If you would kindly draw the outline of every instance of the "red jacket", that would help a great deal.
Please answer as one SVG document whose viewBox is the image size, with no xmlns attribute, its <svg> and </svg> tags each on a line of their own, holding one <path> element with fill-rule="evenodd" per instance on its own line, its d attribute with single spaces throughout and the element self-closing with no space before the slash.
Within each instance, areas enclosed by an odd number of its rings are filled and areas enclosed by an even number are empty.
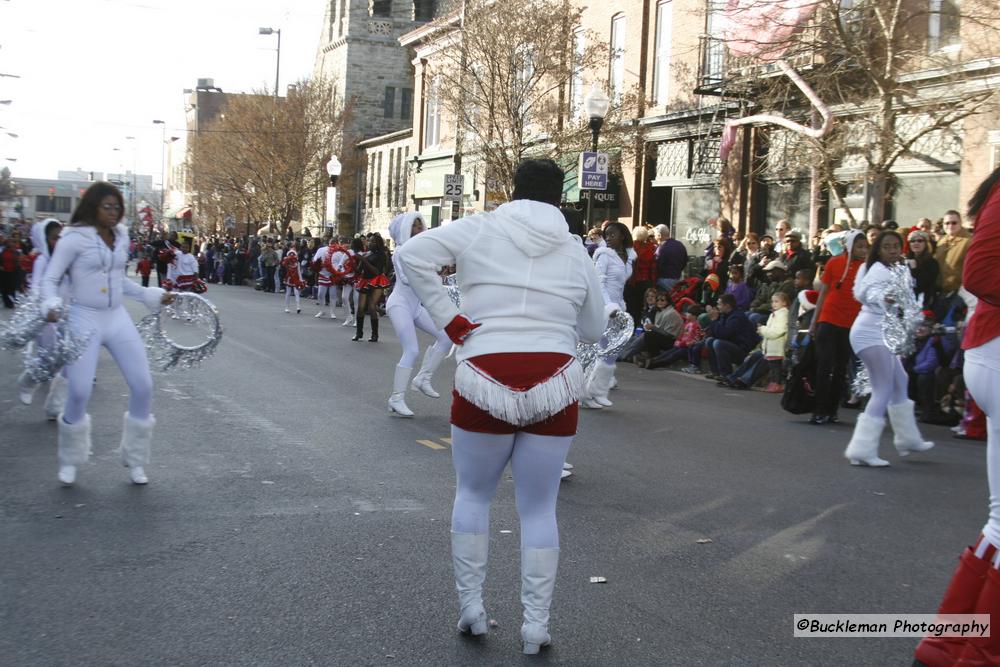
<svg viewBox="0 0 1000 667">
<path fill-rule="evenodd" d="M 0 255 L 0 270 L 7 272 L 13 272 L 17 270 L 19 266 L 20 253 L 18 249 L 9 245 L 6 245 Z"/>
<path fill-rule="evenodd" d="M 657 275 L 656 261 L 654 256 L 657 246 L 655 242 L 649 241 L 645 243 L 637 243 L 632 247 L 638 256 L 634 264 L 633 272 L 628 284 L 648 282 L 655 282 Z"/>
<path fill-rule="evenodd" d="M 964 336 L 962 346 L 964 350 L 981 346 L 1000 335 L 1000 276 L 996 269 L 1000 261 L 1000 183 L 992 189 L 987 201 L 976 216 L 975 232 L 965 259 L 963 274 L 963 286 L 980 300 Z"/>
</svg>

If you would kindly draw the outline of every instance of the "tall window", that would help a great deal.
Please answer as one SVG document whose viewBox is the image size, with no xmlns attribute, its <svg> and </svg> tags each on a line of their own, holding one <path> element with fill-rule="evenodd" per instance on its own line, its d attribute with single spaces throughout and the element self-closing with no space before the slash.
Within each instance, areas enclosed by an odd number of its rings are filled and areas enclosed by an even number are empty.
<svg viewBox="0 0 1000 667">
<path fill-rule="evenodd" d="M 626 24 L 624 14 L 618 14 L 612 20 L 610 46 L 610 85 L 613 101 L 620 102 L 624 91 L 624 65 L 625 31 Z"/>
<path fill-rule="evenodd" d="M 338 36 L 343 36 L 346 24 L 348 20 L 348 13 L 347 0 L 340 0 L 340 9 L 338 17 L 339 28 L 338 29 Z"/>
<path fill-rule="evenodd" d="M 931 51 L 935 51 L 946 48 L 958 46 L 960 42 L 960 7 L 959 0 L 929 0 L 929 18 L 928 33 L 929 41 L 928 46 Z"/>
<path fill-rule="evenodd" d="M 726 5 L 724 0 L 708 0 L 707 5 L 706 32 L 709 37 L 706 43 L 701 66 L 701 76 L 702 83 L 717 83 L 722 80 L 724 71 L 725 44 L 721 34 L 720 26 L 722 17 L 722 13 Z"/>
<path fill-rule="evenodd" d="M 376 160 L 374 191 L 373 199 L 374 203 L 373 207 L 377 207 L 381 204 L 382 172 L 383 153 L 381 151 L 377 153 Z"/>
<path fill-rule="evenodd" d="M 433 19 L 436 8 L 436 4 L 435 0 L 414 0 L 414 20 L 419 21 L 429 21 Z"/>
<path fill-rule="evenodd" d="M 582 62 L 585 54 L 585 32 L 580 28 L 574 32 L 573 36 L 572 73 L 568 98 L 570 106 L 570 117 L 575 119 L 581 117 L 584 111 L 584 87 Z"/>
<path fill-rule="evenodd" d="M 392 0 L 371 0 L 370 11 L 372 17 L 391 17 L 392 11 Z"/>
<path fill-rule="evenodd" d="M 401 99 L 400 118 L 404 120 L 412 120 L 413 93 L 413 88 L 401 88 Z"/>
<path fill-rule="evenodd" d="M 395 87 L 387 86 L 385 88 L 383 107 L 384 118 L 392 118 L 393 116 L 395 104 Z"/>
<path fill-rule="evenodd" d="M 329 7 L 329 21 L 327 41 L 333 41 L 334 26 L 337 21 L 336 11 L 337 7 L 336 0 L 330 0 Z"/>
<path fill-rule="evenodd" d="M 395 156 L 394 152 L 391 148 L 388 152 L 387 183 L 385 197 L 385 204 L 387 209 L 393 206 L 393 197 L 395 184 L 394 179 L 395 174 L 394 167 L 394 160 Z"/>
<path fill-rule="evenodd" d="M 673 3 L 669 0 L 662 0 L 657 4 L 656 23 L 654 74 L 653 79 L 653 95 L 655 102 L 662 105 L 667 103 L 669 91 L 670 69 L 670 54 L 672 31 L 672 9 Z"/>
<path fill-rule="evenodd" d="M 436 146 L 440 143 L 441 123 L 441 107 L 439 97 L 440 79 L 436 78 L 428 89 L 427 94 L 427 99 L 425 103 L 425 113 L 424 148 Z"/>
</svg>

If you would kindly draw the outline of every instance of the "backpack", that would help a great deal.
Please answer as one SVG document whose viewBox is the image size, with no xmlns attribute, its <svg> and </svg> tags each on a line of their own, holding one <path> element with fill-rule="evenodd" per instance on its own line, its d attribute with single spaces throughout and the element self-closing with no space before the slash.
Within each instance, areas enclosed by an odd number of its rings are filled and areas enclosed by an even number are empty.
<svg viewBox="0 0 1000 667">
<path fill-rule="evenodd" d="M 793 414 L 802 414 L 814 411 L 815 402 L 816 358 L 814 342 L 810 341 L 790 370 L 786 379 L 785 389 L 781 399 L 781 406 L 784 410 Z"/>
</svg>

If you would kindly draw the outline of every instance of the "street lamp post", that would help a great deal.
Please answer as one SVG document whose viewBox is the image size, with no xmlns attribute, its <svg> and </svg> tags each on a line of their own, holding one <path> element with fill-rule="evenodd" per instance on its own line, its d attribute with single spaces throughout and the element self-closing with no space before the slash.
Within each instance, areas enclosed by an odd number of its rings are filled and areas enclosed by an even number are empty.
<svg viewBox="0 0 1000 667">
<path fill-rule="evenodd" d="M 585 100 L 585 108 L 589 116 L 589 125 L 592 135 L 592 151 L 597 153 L 598 147 L 599 135 L 610 106 L 610 101 L 606 94 L 594 83 Z M 587 198 L 586 215 L 586 222 L 587 232 L 591 228 L 592 222 L 593 190 Z M 582 174 L 578 174 L 578 178 L 582 178 Z"/>
<path fill-rule="evenodd" d="M 154 119 L 152 124 L 161 126 L 161 190 L 160 213 L 162 219 L 165 208 L 165 192 L 166 188 L 165 177 L 166 170 L 165 163 L 166 135 L 166 124 L 164 120 Z"/>
<path fill-rule="evenodd" d="M 278 94 L 280 67 L 281 30 L 268 27 L 263 27 L 259 28 L 259 35 L 266 35 L 277 34 L 277 48 L 276 69 L 276 73 L 274 93 L 274 103 L 276 108 Z"/>
<path fill-rule="evenodd" d="M 325 226 L 329 228 L 333 228 L 335 234 L 339 229 L 336 217 L 336 200 L 337 192 L 336 185 L 342 170 L 342 165 L 336 155 L 332 155 L 326 166 L 326 170 L 329 177 L 329 185 L 327 189 L 326 214 Z"/>
<path fill-rule="evenodd" d="M 130 195 L 129 207 L 130 215 L 133 225 L 136 217 L 136 192 L 137 180 L 136 176 L 137 162 L 137 145 L 135 136 L 127 136 L 124 138 L 132 143 L 133 161 L 132 177 L 129 185 Z"/>
</svg>

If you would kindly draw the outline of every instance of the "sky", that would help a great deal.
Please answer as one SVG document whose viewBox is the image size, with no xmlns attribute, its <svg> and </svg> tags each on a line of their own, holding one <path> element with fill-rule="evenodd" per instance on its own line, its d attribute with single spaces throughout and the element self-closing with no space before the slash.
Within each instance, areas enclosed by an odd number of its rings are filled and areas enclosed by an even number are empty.
<svg viewBox="0 0 1000 667">
<path fill-rule="evenodd" d="M 129 170 L 153 176 L 154 185 L 160 184 L 163 127 L 152 123 L 154 119 L 166 120 L 166 137 L 184 135 L 184 88 L 194 88 L 199 78 L 212 78 L 224 92 L 241 92 L 274 87 L 277 37 L 257 34 L 260 27 L 281 28 L 280 89 L 311 74 L 324 16 L 325 0 L 0 0 L 0 74 L 14 74 L 21 78 L 0 77 L 0 166 L 7 165 L 15 178 L 56 178 L 59 169 L 120 173 Z"/>
</svg>

